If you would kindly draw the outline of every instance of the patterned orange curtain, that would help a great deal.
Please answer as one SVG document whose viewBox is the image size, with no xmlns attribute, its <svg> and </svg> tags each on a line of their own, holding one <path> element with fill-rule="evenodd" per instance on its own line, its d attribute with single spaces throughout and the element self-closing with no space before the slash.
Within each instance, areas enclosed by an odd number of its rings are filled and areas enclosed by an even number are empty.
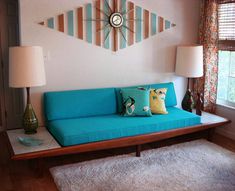
<svg viewBox="0 0 235 191">
<path fill-rule="evenodd" d="M 201 9 L 200 21 L 199 32 L 199 44 L 203 45 L 204 51 L 204 77 L 194 80 L 193 90 L 195 96 L 199 92 L 203 94 L 203 102 L 204 110 L 213 113 L 215 110 L 215 108 L 217 93 L 218 67 L 218 4 L 217 0 L 202 0 Z"/>
</svg>

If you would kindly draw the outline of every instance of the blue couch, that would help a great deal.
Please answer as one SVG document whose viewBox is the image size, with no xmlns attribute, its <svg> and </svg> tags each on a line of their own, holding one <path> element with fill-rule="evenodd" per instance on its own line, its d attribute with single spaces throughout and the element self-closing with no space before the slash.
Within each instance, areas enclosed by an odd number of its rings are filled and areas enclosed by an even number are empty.
<svg viewBox="0 0 235 191">
<path fill-rule="evenodd" d="M 173 83 L 164 83 L 160 84 L 143 85 L 144 87 L 159 88 L 167 88 L 168 90 L 166 97 L 166 106 L 169 114 L 165 115 L 154 115 L 151 117 L 125 117 L 120 115 L 122 108 L 122 98 L 120 92 L 120 88 L 112 88 L 98 89 L 80 90 L 53 92 L 48 92 L 44 94 L 44 103 L 46 123 L 47 128 L 62 146 L 69 146 L 102 141 L 147 134 L 191 126 L 200 124 L 200 117 L 192 113 L 187 112 L 176 107 L 177 104 L 175 92 Z"/>
</svg>

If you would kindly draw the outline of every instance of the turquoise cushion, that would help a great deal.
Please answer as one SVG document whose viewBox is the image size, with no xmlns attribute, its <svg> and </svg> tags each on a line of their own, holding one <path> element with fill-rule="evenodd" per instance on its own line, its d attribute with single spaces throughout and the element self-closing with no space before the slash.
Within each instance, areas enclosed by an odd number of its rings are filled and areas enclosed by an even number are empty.
<svg viewBox="0 0 235 191">
<path fill-rule="evenodd" d="M 124 88 L 126 89 L 121 89 L 123 101 L 123 105 L 124 109 L 123 114 L 126 116 L 152 116 L 152 114 L 150 108 L 150 99 L 149 97 L 150 91 L 149 89 L 135 88 Z"/>
<path fill-rule="evenodd" d="M 117 112 L 115 88 L 107 88 L 105 89 L 101 89 L 79 90 L 70 91 L 54 92 L 49 92 L 44 94 L 44 106 L 46 119 L 49 120 L 64 119 L 71 118 L 86 117 L 90 116 L 103 115 L 113 114 Z"/>
<path fill-rule="evenodd" d="M 147 85 L 133 86 L 133 88 L 136 87 L 144 87 L 149 89 L 153 88 L 151 89 L 167 88 L 167 93 L 165 101 L 166 107 L 172 107 L 177 105 L 177 101 L 175 92 L 174 85 L 171 81 L 170 83 L 165 83 L 153 84 Z M 123 112 L 122 101 L 121 89 L 125 89 L 123 88 L 116 88 L 117 101 L 117 105 L 118 113 L 122 113 Z M 129 88 L 131 87 L 126 87 Z"/>
<path fill-rule="evenodd" d="M 113 139 L 151 133 L 169 130 L 200 124 L 200 117 L 196 115 L 174 107 L 170 107 L 166 109 L 168 110 L 169 114 L 165 115 L 154 115 L 151 117 L 124 117 L 117 114 L 113 115 L 99 116 L 83 118 L 72 119 L 58 120 L 48 122 L 48 129 L 58 141 L 62 146 L 66 146 L 75 145 L 93 142 Z"/>
</svg>

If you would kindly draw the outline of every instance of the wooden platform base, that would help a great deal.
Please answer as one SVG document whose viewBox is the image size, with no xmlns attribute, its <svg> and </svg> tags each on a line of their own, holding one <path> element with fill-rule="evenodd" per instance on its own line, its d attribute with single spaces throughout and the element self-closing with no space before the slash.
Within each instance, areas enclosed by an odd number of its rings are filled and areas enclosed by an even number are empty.
<svg viewBox="0 0 235 191">
<path fill-rule="evenodd" d="M 204 124 L 190 127 L 161 132 L 155 133 L 136 136 L 132 137 L 128 137 L 117 139 L 99 142 L 85 144 L 73 146 L 66 147 L 62 147 L 57 149 L 53 149 L 23 154 L 16 155 L 12 154 L 12 159 L 15 160 L 23 160 L 37 158 L 44 158 L 48 157 L 64 155 L 71 154 L 87 152 L 101 150 L 116 148 L 126 147 L 131 146 L 136 146 L 137 148 L 136 155 L 140 157 L 140 145 L 141 145 L 166 139 L 179 136 L 201 131 L 209 130 L 209 139 L 210 141 L 213 132 L 213 128 L 223 125 L 230 122 L 227 119 L 226 121 L 214 124 Z"/>
</svg>

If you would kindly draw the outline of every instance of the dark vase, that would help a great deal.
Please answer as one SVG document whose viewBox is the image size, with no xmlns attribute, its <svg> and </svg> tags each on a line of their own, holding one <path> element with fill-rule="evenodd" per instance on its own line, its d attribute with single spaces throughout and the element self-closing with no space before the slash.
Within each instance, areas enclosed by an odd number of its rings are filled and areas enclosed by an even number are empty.
<svg viewBox="0 0 235 191">
<path fill-rule="evenodd" d="M 190 89 L 189 88 L 186 92 L 186 93 L 182 101 L 182 108 L 187 111 L 192 112 L 192 110 L 194 106 L 194 101 L 192 95 L 192 93 Z"/>
<path fill-rule="evenodd" d="M 196 110 L 196 114 L 200 116 L 202 115 L 202 97 L 201 93 L 197 93 L 197 97 Z"/>
<path fill-rule="evenodd" d="M 31 104 L 27 104 L 26 107 L 23 117 L 23 127 L 25 131 L 25 134 L 33 134 L 37 133 L 38 124 L 38 120 L 34 111 Z"/>
</svg>

